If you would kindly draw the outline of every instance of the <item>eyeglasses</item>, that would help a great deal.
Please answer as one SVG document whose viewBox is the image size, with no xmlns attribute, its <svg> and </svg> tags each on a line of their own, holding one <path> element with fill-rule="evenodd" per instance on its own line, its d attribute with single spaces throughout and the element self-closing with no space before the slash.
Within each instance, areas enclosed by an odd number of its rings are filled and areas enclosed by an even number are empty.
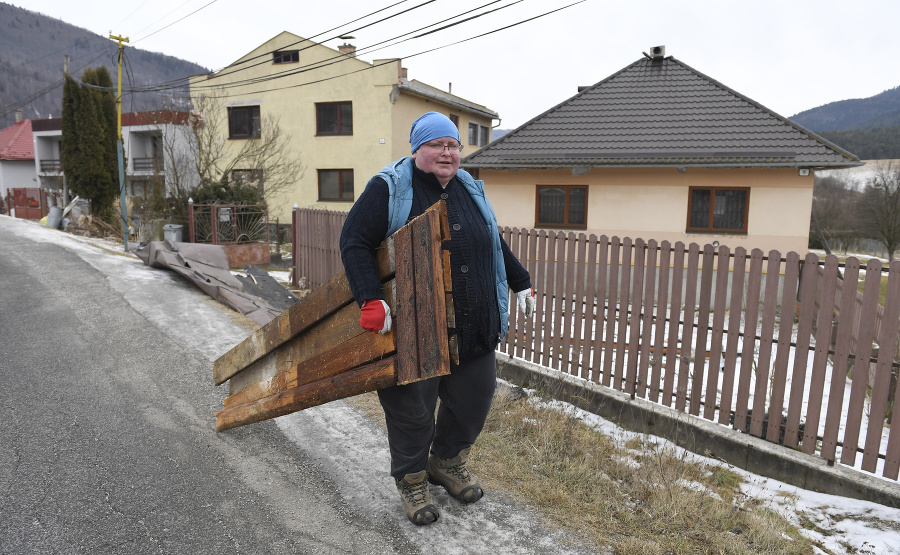
<svg viewBox="0 0 900 555">
<path fill-rule="evenodd" d="M 463 145 L 453 142 L 445 144 L 436 142 L 429 142 L 422 145 L 428 148 L 432 151 L 436 153 L 442 153 L 446 148 L 451 153 L 460 153 L 463 149 Z"/>
</svg>

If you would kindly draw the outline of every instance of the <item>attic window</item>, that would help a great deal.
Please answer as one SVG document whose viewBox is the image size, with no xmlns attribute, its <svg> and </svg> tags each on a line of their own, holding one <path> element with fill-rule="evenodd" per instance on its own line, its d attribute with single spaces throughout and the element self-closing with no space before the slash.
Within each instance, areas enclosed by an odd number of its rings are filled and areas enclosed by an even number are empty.
<svg viewBox="0 0 900 555">
<path fill-rule="evenodd" d="M 273 53 L 273 63 L 278 64 L 295 63 L 299 62 L 299 50 L 291 50 L 289 51 L 277 51 Z"/>
<path fill-rule="evenodd" d="M 687 231 L 704 233 L 717 232 L 746 234 L 748 228 L 749 188 L 709 188 L 691 187 L 689 191 L 689 199 Z"/>
</svg>

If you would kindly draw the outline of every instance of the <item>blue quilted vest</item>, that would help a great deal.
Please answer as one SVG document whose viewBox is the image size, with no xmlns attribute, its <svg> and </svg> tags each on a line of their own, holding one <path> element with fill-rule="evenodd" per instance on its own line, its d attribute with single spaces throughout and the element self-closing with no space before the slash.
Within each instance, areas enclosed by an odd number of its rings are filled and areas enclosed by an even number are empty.
<svg viewBox="0 0 900 555">
<path fill-rule="evenodd" d="M 509 289 L 496 217 L 492 207 L 485 195 L 483 181 L 474 179 L 466 170 L 459 169 L 456 176 L 471 196 L 485 221 L 492 239 L 493 261 L 496 276 L 495 282 L 500 320 L 500 338 L 504 337 L 508 331 L 509 313 Z M 377 175 L 387 183 L 390 196 L 388 210 L 389 226 L 386 237 L 390 236 L 405 225 L 411 209 L 413 194 L 412 179 L 414 162 L 412 157 L 404 157 L 385 166 Z"/>
</svg>

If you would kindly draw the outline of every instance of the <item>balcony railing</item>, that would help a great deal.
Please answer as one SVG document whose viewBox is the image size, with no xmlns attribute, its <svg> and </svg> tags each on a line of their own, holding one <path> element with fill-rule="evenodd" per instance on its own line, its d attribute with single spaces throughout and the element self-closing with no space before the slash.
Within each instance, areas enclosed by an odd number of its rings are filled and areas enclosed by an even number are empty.
<svg viewBox="0 0 900 555">
<path fill-rule="evenodd" d="M 134 171 L 164 171 L 164 159 L 161 157 L 135 157 L 133 160 L 133 167 Z"/>
<path fill-rule="evenodd" d="M 61 160 L 57 159 L 49 159 L 45 160 L 40 160 L 40 172 L 58 172 L 62 171 L 62 167 Z"/>
</svg>

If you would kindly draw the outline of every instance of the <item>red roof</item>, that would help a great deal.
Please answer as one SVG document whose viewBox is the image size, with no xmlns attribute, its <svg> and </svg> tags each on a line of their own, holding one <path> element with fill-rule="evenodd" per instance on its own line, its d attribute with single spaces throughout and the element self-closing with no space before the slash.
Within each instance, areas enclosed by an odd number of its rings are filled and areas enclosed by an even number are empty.
<svg viewBox="0 0 900 555">
<path fill-rule="evenodd" d="M 31 120 L 23 120 L 11 126 L 4 129 L 0 130 L 0 159 L 5 160 L 34 160 L 34 150 Z"/>
</svg>

